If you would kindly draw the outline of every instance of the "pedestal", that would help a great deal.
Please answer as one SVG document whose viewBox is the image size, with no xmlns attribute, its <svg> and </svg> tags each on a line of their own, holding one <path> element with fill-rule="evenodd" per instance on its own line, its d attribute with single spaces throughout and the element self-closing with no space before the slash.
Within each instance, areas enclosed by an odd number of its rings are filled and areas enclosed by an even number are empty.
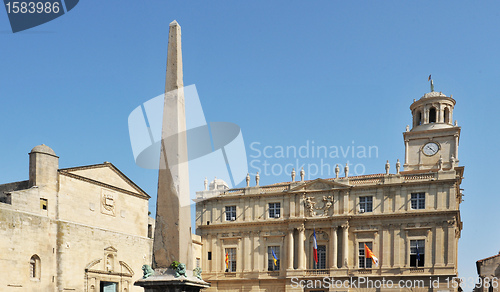
<svg viewBox="0 0 500 292">
<path fill-rule="evenodd" d="M 134 285 L 143 287 L 145 292 L 198 292 L 203 289 L 211 287 L 209 283 L 199 279 L 193 275 L 193 271 L 186 271 L 187 278 L 183 276 L 175 277 L 175 271 L 172 269 L 155 269 L 155 274 L 145 279 L 142 279 L 135 282 Z"/>
</svg>

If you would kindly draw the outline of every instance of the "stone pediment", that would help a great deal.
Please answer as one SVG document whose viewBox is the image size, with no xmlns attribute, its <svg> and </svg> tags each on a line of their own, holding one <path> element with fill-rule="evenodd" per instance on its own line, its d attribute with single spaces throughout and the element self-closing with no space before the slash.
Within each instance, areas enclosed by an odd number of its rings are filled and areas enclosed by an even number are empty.
<svg viewBox="0 0 500 292">
<path fill-rule="evenodd" d="M 312 191 L 319 190 L 317 191 L 325 190 L 325 191 L 337 189 L 347 189 L 351 187 L 350 185 L 338 182 L 326 180 L 319 178 L 318 179 L 311 181 L 301 185 L 299 185 L 291 189 L 290 191 L 298 191 L 305 190 Z"/>
<path fill-rule="evenodd" d="M 116 254 L 117 250 L 117 249 L 112 246 L 108 246 L 110 247 L 107 247 L 103 250 L 110 252 L 115 252 Z"/>
<path fill-rule="evenodd" d="M 102 164 L 100 164 L 69 168 L 58 170 L 62 174 L 66 174 L 72 177 L 79 179 L 111 186 L 112 187 L 132 193 L 140 197 L 149 198 L 149 196 L 139 187 L 126 176 L 111 163 L 106 162 Z"/>
</svg>

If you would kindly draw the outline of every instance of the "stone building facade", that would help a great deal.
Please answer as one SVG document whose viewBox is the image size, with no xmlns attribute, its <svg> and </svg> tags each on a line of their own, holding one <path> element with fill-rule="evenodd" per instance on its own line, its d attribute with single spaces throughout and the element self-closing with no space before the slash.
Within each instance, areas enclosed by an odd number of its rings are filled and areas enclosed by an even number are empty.
<svg viewBox="0 0 500 292">
<path fill-rule="evenodd" d="M 483 259 L 477 261 L 476 264 L 479 280 L 474 290 L 476 292 L 496 292 L 500 291 L 500 256 L 500 252 L 493 256 Z"/>
<path fill-rule="evenodd" d="M 439 92 L 430 92 L 412 103 L 413 126 L 403 133 L 405 145 L 404 171 L 400 170 L 399 160 L 391 174 L 389 163 L 385 173 L 350 177 L 346 168 L 342 178 L 336 170 L 336 177 L 305 181 L 303 170 L 298 180 L 292 172 L 292 181 L 263 186 L 250 186 L 248 176 L 246 188 L 229 189 L 221 182 L 214 181 L 206 190 L 197 193 L 196 218 L 197 233 L 202 237 L 202 264 L 204 279 L 212 284 L 208 291 L 406 291 L 456 291 L 448 281 L 457 275 L 457 246 L 462 226 L 459 207 L 462 201 L 461 184 L 464 168 L 458 165 L 458 147 L 460 128 L 451 122 L 455 100 Z M 365 243 L 379 260 L 378 267 L 365 257 Z M 313 259 L 314 232 L 317 240 L 318 264 Z"/>
<path fill-rule="evenodd" d="M 33 148 L 29 155 L 29 180 L 0 185 L 0 267 L 0 291 L 54 291 L 117 292 L 140 291 L 144 289 L 133 286 L 134 281 L 142 277 L 142 265 L 151 263 L 152 239 L 154 220 L 148 216 L 148 195 L 109 162 L 93 165 L 63 169 L 59 169 L 59 159 L 51 148 L 43 144 Z"/>
</svg>

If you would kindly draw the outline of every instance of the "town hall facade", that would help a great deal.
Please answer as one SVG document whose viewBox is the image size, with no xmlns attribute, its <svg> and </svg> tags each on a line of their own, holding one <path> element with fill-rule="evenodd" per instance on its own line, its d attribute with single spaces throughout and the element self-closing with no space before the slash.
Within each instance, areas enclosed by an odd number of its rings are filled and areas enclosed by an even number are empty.
<svg viewBox="0 0 500 292">
<path fill-rule="evenodd" d="M 303 171 L 297 169 L 298 179 L 292 172 L 292 181 L 263 186 L 250 186 L 248 176 L 246 188 L 230 189 L 221 180 L 214 180 L 206 190 L 197 193 L 196 218 L 197 233 L 202 239 L 202 260 L 203 278 L 212 284 L 208 291 L 355 291 L 360 288 L 366 291 L 426 291 L 457 291 L 452 279 L 457 276 L 457 246 L 462 228 L 460 213 L 462 194 L 460 186 L 465 168 L 459 165 L 458 154 L 460 128 L 453 120 L 454 98 L 433 90 L 411 104 L 412 123 L 403 134 L 405 146 L 405 157 L 402 163 L 398 161 L 392 169 L 386 164 L 386 173 L 357 176 L 340 176 L 337 169 L 335 178 L 321 178 L 305 181 Z M 379 260 L 378 266 L 365 257 L 365 244 Z M 316 236 L 318 263 L 313 258 L 314 232 Z M 387 285 L 381 286 L 383 280 Z"/>
</svg>

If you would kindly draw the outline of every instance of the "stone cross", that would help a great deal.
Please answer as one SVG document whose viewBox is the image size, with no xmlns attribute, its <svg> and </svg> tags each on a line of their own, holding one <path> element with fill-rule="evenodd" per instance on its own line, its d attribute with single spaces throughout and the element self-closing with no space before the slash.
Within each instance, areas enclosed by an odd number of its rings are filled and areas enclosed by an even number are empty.
<svg viewBox="0 0 500 292">
<path fill-rule="evenodd" d="M 188 162 L 185 108 L 183 84 L 183 74 L 181 44 L 181 28 L 177 22 L 173 21 L 169 27 L 169 34 L 167 60 L 167 65 L 162 134 L 160 165 L 158 183 L 158 190 L 155 233 L 153 247 L 153 268 L 168 268 L 174 260 L 186 264 L 188 270 L 193 270 L 192 255 L 191 222 Z"/>
</svg>

